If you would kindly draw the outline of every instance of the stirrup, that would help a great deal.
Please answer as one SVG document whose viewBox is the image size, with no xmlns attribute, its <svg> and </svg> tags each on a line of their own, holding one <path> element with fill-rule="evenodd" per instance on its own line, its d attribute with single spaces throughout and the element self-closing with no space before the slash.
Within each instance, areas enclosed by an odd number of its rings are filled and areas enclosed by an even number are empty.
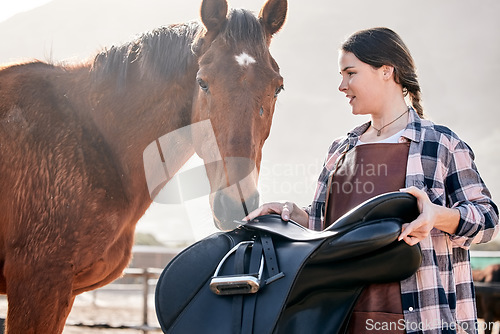
<svg viewBox="0 0 500 334">
<path fill-rule="evenodd" d="M 244 245 L 251 247 L 254 245 L 254 241 L 242 241 L 231 249 L 220 261 L 210 282 L 210 287 L 211 291 L 218 295 L 252 294 L 257 292 L 260 287 L 264 265 L 264 255 L 261 256 L 259 271 L 258 273 L 250 274 L 231 275 L 219 276 L 219 272 L 227 259 L 240 247 Z"/>
</svg>

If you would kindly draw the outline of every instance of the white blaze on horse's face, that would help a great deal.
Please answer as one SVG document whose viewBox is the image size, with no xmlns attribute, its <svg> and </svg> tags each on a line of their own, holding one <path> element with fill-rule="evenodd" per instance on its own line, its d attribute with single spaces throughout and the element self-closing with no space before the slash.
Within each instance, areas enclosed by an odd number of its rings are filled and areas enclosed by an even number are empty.
<svg viewBox="0 0 500 334">
<path fill-rule="evenodd" d="M 249 66 L 251 64 L 256 63 L 256 62 L 255 58 L 254 58 L 245 52 L 244 52 L 239 55 L 235 56 L 236 61 L 237 61 L 240 66 L 245 67 Z"/>
</svg>

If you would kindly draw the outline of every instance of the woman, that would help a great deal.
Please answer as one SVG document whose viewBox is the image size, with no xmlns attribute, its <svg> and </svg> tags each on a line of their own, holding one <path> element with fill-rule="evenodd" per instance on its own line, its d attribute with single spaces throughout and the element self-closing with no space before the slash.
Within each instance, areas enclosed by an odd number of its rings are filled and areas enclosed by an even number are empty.
<svg viewBox="0 0 500 334">
<path fill-rule="evenodd" d="M 345 137 L 335 140 L 329 150 L 312 205 L 303 209 L 292 203 L 267 203 L 248 215 L 247 220 L 268 213 L 280 214 L 284 220 L 291 219 L 311 229 L 319 230 L 326 227 L 354 206 L 374 196 L 385 192 L 401 190 L 412 194 L 417 198 L 420 214 L 416 220 L 404 226 L 399 239 L 411 245 L 419 243 L 423 254 L 423 263 L 414 275 L 402 282 L 370 285 L 362 294 L 355 307 L 349 326 L 349 333 L 376 333 L 379 328 L 385 333 L 476 333 L 477 321 L 468 249 L 471 244 L 490 241 L 498 232 L 498 211 L 473 162 L 474 156 L 470 148 L 449 129 L 424 119 L 420 98 L 420 89 L 413 60 L 408 49 L 396 33 L 386 28 L 375 28 L 354 33 L 342 45 L 339 57 L 341 80 L 339 90 L 345 94 L 354 115 L 370 115 L 371 121 L 356 128 Z M 410 107 L 406 103 L 405 97 L 409 97 Z"/>
</svg>

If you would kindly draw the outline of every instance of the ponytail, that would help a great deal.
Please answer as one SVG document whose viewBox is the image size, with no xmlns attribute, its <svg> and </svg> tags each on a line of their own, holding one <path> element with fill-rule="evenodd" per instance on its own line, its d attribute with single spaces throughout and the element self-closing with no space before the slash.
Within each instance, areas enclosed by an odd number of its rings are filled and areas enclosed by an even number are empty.
<svg viewBox="0 0 500 334">
<path fill-rule="evenodd" d="M 414 68 L 410 72 L 403 75 L 395 75 L 395 79 L 397 83 L 401 84 L 403 88 L 403 92 L 405 97 L 409 95 L 410 102 L 420 118 L 424 118 L 423 108 L 420 102 L 421 100 L 421 89 Z"/>
<path fill-rule="evenodd" d="M 412 91 L 408 91 L 410 97 L 410 101 L 413 107 L 417 113 L 420 118 L 425 118 L 425 117 L 422 105 L 420 103 L 420 98 L 421 94 L 420 87 L 418 90 Z"/>
</svg>

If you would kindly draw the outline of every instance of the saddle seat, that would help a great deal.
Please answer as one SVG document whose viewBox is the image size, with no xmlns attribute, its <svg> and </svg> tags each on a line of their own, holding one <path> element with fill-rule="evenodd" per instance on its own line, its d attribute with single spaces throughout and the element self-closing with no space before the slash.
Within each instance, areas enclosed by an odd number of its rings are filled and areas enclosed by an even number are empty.
<svg viewBox="0 0 500 334">
<path fill-rule="evenodd" d="M 162 330 L 169 333 L 343 333 L 353 307 L 363 288 L 370 283 L 385 283 L 399 281 L 411 276 L 420 266 L 421 254 L 419 246 L 411 246 L 397 240 L 402 224 L 412 222 L 419 214 L 415 197 L 406 193 L 395 192 L 378 196 L 363 203 L 340 218 L 324 231 L 311 231 L 292 221 L 285 222 L 277 215 L 262 216 L 245 223 L 231 232 L 216 233 L 194 244 L 183 251 L 168 264 L 159 279 L 156 290 L 156 311 Z"/>
</svg>

